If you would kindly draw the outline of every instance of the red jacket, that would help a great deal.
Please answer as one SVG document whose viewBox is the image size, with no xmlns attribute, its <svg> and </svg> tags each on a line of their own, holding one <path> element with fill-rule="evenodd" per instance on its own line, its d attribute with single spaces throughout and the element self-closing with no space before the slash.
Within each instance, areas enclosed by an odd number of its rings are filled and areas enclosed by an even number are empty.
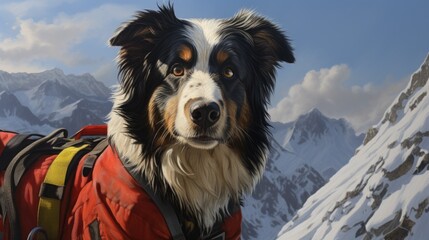
<svg viewBox="0 0 429 240">
<path fill-rule="evenodd" d="M 91 231 L 97 231 L 101 239 L 171 239 L 168 227 L 161 213 L 153 201 L 126 170 L 115 152 L 108 146 L 98 159 L 90 176 L 85 177 L 81 174 L 84 161 L 80 161 L 72 184 L 68 184 L 62 201 L 60 231 L 61 239 L 91 239 Z M 49 166 L 56 156 L 41 157 L 22 178 L 15 194 L 16 203 L 23 238 L 27 237 L 28 233 L 36 226 L 39 188 L 43 180 Z M 241 210 L 224 220 L 223 229 L 227 239 L 240 239 L 241 229 Z M 9 239 L 8 222 L 6 221 L 3 231 L 0 220 L 0 232 L 4 231 L 3 239 Z M 0 154 L 10 136 L 2 135 L 0 139 Z M 0 184 L 3 183 L 3 172 L 0 176 Z"/>
</svg>

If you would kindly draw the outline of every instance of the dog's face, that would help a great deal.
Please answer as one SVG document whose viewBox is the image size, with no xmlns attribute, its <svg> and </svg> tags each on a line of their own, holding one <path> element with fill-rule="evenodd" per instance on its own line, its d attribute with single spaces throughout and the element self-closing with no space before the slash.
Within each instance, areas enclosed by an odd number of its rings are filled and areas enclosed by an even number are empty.
<svg viewBox="0 0 429 240">
<path fill-rule="evenodd" d="M 163 7 L 158 11 L 140 12 L 134 20 L 124 25 L 110 41 L 112 46 L 121 46 L 119 57 L 120 70 L 122 74 L 122 87 L 130 98 L 121 108 L 121 114 L 128 119 L 131 135 L 139 141 L 149 138 L 155 138 L 150 145 L 155 149 L 169 144 L 180 143 L 199 149 L 211 149 L 220 144 L 245 145 L 250 131 L 266 131 L 266 104 L 274 83 L 274 71 L 279 61 L 293 62 L 294 58 L 287 39 L 277 27 L 265 19 L 248 11 L 242 11 L 233 18 L 226 20 L 180 20 L 176 18 L 172 9 L 168 7 Z"/>
<path fill-rule="evenodd" d="M 230 19 L 209 20 L 201 19 L 182 20 L 175 17 L 172 7 L 162 7 L 157 11 L 139 12 L 133 20 L 123 25 L 110 41 L 112 46 L 121 46 L 118 58 L 121 82 L 114 98 L 114 107 L 110 115 L 109 126 L 109 137 L 122 159 L 133 166 L 135 171 L 144 175 L 155 188 L 161 188 L 167 197 L 191 214 L 201 225 L 209 229 L 217 218 L 220 210 L 225 210 L 231 200 L 238 201 L 242 194 L 250 191 L 262 174 L 269 146 L 268 117 L 266 106 L 274 86 L 275 69 L 281 61 L 294 62 L 294 57 L 287 38 L 276 26 L 266 19 L 250 11 L 242 11 Z"/>
</svg>

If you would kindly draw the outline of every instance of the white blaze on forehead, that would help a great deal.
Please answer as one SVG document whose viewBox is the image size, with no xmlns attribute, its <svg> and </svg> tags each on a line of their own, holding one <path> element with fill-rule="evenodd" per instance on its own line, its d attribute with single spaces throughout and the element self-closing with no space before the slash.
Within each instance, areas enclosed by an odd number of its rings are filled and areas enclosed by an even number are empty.
<svg viewBox="0 0 429 240">
<path fill-rule="evenodd" d="M 193 19 L 189 20 L 192 24 L 186 30 L 186 34 L 189 39 L 192 43 L 196 49 L 197 55 L 197 60 L 196 64 L 195 69 L 202 70 L 208 72 L 209 58 L 214 46 L 219 43 L 220 39 L 219 32 L 221 21 L 216 19 Z"/>
<path fill-rule="evenodd" d="M 211 77 L 208 73 L 200 71 L 201 70 L 197 70 L 192 73 L 191 77 L 188 82 L 184 86 L 181 99 L 185 99 L 186 100 L 200 98 L 205 99 L 209 101 L 219 102 L 222 98 L 221 92 L 219 87 L 216 83 Z"/>
<path fill-rule="evenodd" d="M 189 21 L 192 23 L 191 28 L 186 29 L 188 30 L 190 35 L 189 36 L 197 37 L 197 35 L 203 35 L 202 37 L 211 45 L 217 44 L 219 41 L 219 31 L 221 23 L 221 20 L 217 19 L 190 19 Z M 194 40 L 198 40 L 200 39 L 192 38 Z"/>
</svg>

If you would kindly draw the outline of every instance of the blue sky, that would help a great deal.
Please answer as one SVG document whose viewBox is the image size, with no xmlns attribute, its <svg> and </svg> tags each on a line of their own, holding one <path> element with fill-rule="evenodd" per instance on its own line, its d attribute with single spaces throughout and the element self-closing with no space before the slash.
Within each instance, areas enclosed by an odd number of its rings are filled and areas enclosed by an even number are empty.
<svg viewBox="0 0 429 240">
<path fill-rule="evenodd" d="M 181 18 L 228 18 L 242 8 L 250 8 L 271 19 L 279 25 L 292 40 L 297 60 L 295 64 L 282 65 L 278 73 L 277 87 L 273 96 L 270 112 L 273 120 L 287 122 L 316 106 L 328 116 L 347 118 L 358 131 L 362 131 L 379 120 L 387 107 L 400 90 L 405 87 L 410 76 L 419 66 L 429 52 L 429 19 L 427 12 L 429 1 L 419 0 L 410 1 L 368 0 L 357 1 L 345 0 L 322 1 L 318 0 L 296 1 L 279 0 L 273 1 L 252 1 L 248 0 L 228 1 L 215 1 L 175 0 L 174 4 L 177 16 Z M 125 0 L 121 1 L 81 0 L 30 0 L 18 1 L 2 0 L 0 4 L 0 70 L 11 72 L 37 72 L 57 67 L 62 69 L 68 74 L 80 74 L 88 72 L 107 85 L 116 83 L 116 68 L 113 60 L 118 49 L 107 47 L 107 40 L 119 25 L 131 17 L 136 10 L 153 9 L 158 5 L 169 1 L 139 1 Z"/>
</svg>

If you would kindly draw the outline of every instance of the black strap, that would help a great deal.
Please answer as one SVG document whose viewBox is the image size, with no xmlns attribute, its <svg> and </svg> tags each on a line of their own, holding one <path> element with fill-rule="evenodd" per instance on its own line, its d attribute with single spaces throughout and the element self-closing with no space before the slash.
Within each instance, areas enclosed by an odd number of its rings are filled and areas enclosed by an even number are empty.
<svg viewBox="0 0 429 240">
<path fill-rule="evenodd" d="M 67 137 L 67 129 L 59 129 L 46 136 L 35 141 L 23 149 L 15 156 L 13 158 L 6 170 L 4 177 L 4 184 L 2 188 L 2 193 L 1 197 L 2 205 L 6 209 L 3 209 L 3 217 L 8 218 L 11 232 L 11 238 L 9 239 L 17 240 L 21 239 L 21 235 L 19 223 L 18 218 L 14 204 L 14 198 L 13 194 L 21 178 L 24 173 L 38 157 L 37 155 L 29 157 L 31 152 L 35 149 L 45 144 L 50 140 L 56 137 L 61 134 L 65 137 Z"/>
<path fill-rule="evenodd" d="M 35 134 L 17 134 L 11 138 L 6 145 L 1 155 L 0 156 L 0 171 L 5 171 L 7 167 L 12 160 L 15 155 L 25 147 L 35 140 L 31 138 L 35 137 L 39 138 L 43 137 L 43 135 Z"/>
<path fill-rule="evenodd" d="M 166 222 L 173 240 L 184 240 L 186 239 L 182 231 L 182 229 L 175 211 L 173 207 L 158 194 L 153 190 L 151 186 L 148 182 L 145 177 L 140 174 L 136 174 L 131 165 L 124 162 L 122 162 L 124 166 L 127 170 L 140 185 L 155 203 L 162 214 Z"/>
<path fill-rule="evenodd" d="M 89 229 L 91 240 L 100 240 L 102 239 L 100 233 L 99 226 L 99 222 L 98 220 L 94 220 L 91 224 L 90 222 Z"/>
<path fill-rule="evenodd" d="M 82 170 L 82 174 L 84 177 L 88 177 L 91 174 L 96 161 L 98 158 L 108 145 L 108 140 L 105 138 L 99 142 L 94 148 L 91 152 L 90 151 L 84 161 L 84 165 Z"/>
</svg>

